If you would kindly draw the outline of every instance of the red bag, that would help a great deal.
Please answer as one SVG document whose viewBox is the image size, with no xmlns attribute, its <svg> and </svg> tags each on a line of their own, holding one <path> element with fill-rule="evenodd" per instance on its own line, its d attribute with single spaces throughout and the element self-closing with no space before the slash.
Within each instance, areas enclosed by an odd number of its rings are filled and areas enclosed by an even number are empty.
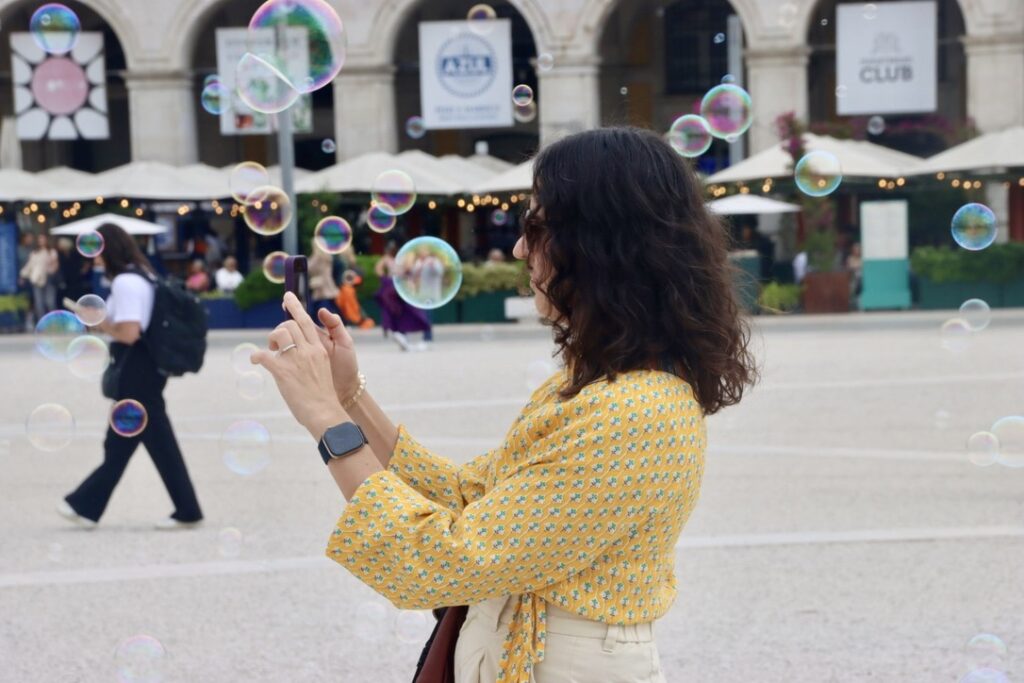
<svg viewBox="0 0 1024 683">
<path fill-rule="evenodd" d="M 468 611 L 467 605 L 434 609 L 434 614 L 438 621 L 421 654 L 412 683 L 454 683 L 455 678 L 454 669 L 455 650 L 460 630 Z"/>
</svg>

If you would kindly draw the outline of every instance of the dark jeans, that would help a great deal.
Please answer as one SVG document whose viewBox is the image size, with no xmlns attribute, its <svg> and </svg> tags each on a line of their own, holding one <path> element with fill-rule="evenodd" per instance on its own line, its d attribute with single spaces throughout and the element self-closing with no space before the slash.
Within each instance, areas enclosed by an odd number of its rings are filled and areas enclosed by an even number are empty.
<svg viewBox="0 0 1024 683">
<path fill-rule="evenodd" d="M 175 507 L 172 518 L 185 522 L 193 522 L 203 518 L 189 475 L 170 422 L 162 394 L 167 378 L 158 371 L 144 343 L 140 342 L 129 348 L 117 343 L 112 344 L 111 353 L 126 354 L 117 399 L 136 399 L 146 408 L 148 423 L 140 435 L 128 438 L 119 435 L 108 426 L 104 447 L 104 461 L 66 500 L 80 516 L 96 521 L 101 517 L 117 484 L 120 480 L 130 459 L 140 442 L 145 446 L 159 473 Z"/>
</svg>

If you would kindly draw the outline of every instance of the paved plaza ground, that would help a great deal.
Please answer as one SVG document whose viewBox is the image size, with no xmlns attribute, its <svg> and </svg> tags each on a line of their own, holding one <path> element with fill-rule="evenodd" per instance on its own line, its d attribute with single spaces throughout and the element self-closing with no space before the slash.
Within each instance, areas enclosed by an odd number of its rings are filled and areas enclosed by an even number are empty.
<svg viewBox="0 0 1024 683">
<path fill-rule="evenodd" d="M 981 631 L 998 634 L 1009 647 L 1005 665 L 1012 680 L 1024 680 L 1024 469 L 973 466 L 965 457 L 965 439 L 1003 415 L 1024 413 L 1024 311 L 999 313 L 966 353 L 952 354 L 939 346 L 940 313 L 757 319 L 756 342 L 765 378 L 746 401 L 710 419 L 710 447 L 701 500 L 677 547 L 678 601 L 656 629 L 664 668 L 669 682 L 955 682 L 968 671 L 965 643 Z M 230 351 L 241 341 L 263 342 L 261 333 L 215 334 L 203 373 L 171 382 L 168 403 L 207 518 L 194 532 L 156 532 L 151 524 L 170 512 L 169 501 L 144 450 L 136 454 L 98 530 L 72 528 L 54 513 L 54 504 L 98 463 L 108 404 L 97 386 L 34 354 L 28 337 L 0 339 L 0 682 L 117 681 L 114 651 L 123 640 L 146 633 L 163 643 L 163 681 L 407 683 L 430 622 L 423 613 L 397 611 L 323 556 L 325 542 L 344 503 L 307 435 L 291 421 L 269 380 L 261 398 L 245 401 L 237 392 Z M 527 397 L 527 369 L 550 356 L 550 331 L 535 325 L 439 328 L 433 351 L 402 354 L 377 331 L 358 332 L 361 364 L 374 395 L 416 438 L 460 462 L 497 445 Z M 218 444 L 226 426 L 239 419 L 260 420 L 273 434 L 272 463 L 249 478 L 226 468 Z M 36 451 L 26 439 L 24 421 L 34 407 L 49 400 L 66 404 L 78 422 L 73 445 L 56 453 Z M 224 544 L 228 527 L 241 533 L 239 549 Z"/>
</svg>

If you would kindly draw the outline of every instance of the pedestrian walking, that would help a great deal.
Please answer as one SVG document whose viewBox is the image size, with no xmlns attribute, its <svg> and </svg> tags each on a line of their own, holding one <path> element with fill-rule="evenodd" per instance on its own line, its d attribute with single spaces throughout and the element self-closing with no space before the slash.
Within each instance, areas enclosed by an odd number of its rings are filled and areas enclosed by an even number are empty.
<svg viewBox="0 0 1024 683">
<path fill-rule="evenodd" d="M 432 341 L 432 326 L 427 312 L 411 305 L 400 297 L 394 281 L 399 269 L 396 263 L 397 243 L 389 240 L 385 248 L 385 253 L 375 266 L 375 272 L 380 278 L 380 287 L 374 296 L 380 307 L 381 313 L 381 327 L 386 337 L 389 332 L 403 351 L 416 350 L 425 350 L 428 343 Z M 408 341 L 407 333 L 423 332 L 423 342 L 415 346 Z"/>
<path fill-rule="evenodd" d="M 296 420 L 309 431 L 347 503 L 327 544 L 327 555 L 401 609 L 440 609 L 440 622 L 417 672 L 416 683 L 436 683 L 449 668 L 457 683 L 663 682 L 653 628 L 676 599 L 675 561 L 679 536 L 699 497 L 707 438 L 705 417 L 737 402 L 756 375 L 747 328 L 734 295 L 725 227 L 705 208 L 702 185 L 689 166 L 656 134 L 629 128 L 603 128 L 567 137 L 546 147 L 535 160 L 532 202 L 513 255 L 527 262 L 539 315 L 551 326 L 563 366 L 535 391 L 499 446 L 461 466 L 427 450 L 382 410 L 360 371 L 353 340 L 338 317 L 319 311 L 320 330 L 291 292 L 283 300 L 293 319 L 277 327 L 254 360 L 268 368 Z"/>
<path fill-rule="evenodd" d="M 36 238 L 36 244 L 20 272 L 20 277 L 30 285 L 31 290 L 34 319 L 37 323 L 44 315 L 56 308 L 59 266 L 59 258 L 57 250 L 50 246 L 48 235 L 41 232 Z"/>
<path fill-rule="evenodd" d="M 104 393 L 115 400 L 135 399 L 145 408 L 146 420 L 144 430 L 134 436 L 124 436 L 108 426 L 104 442 L 104 462 L 58 505 L 58 511 L 65 517 L 86 526 L 96 526 L 139 443 L 144 445 L 155 465 L 174 505 L 173 514 L 157 523 L 157 527 L 163 529 L 187 528 L 200 522 L 203 516 L 168 414 L 163 395 L 168 376 L 161 368 L 165 365 L 155 354 L 145 335 L 153 319 L 156 295 L 155 275 L 151 265 L 128 234 L 117 225 L 107 224 L 99 227 L 105 246 L 101 256 L 107 276 L 112 280 L 111 292 L 107 302 L 107 316 L 98 329 L 112 337 L 111 350 L 112 366 L 104 378 Z"/>
</svg>

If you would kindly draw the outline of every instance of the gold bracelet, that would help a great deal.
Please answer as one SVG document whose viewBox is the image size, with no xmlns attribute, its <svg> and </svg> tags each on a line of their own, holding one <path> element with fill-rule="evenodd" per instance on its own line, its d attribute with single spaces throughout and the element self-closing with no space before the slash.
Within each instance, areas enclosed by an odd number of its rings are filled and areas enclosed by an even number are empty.
<svg viewBox="0 0 1024 683">
<path fill-rule="evenodd" d="M 358 374 L 359 382 L 359 386 L 354 394 L 342 404 L 343 409 L 348 410 L 355 405 L 364 393 L 366 386 L 366 377 L 360 371 Z"/>
</svg>

